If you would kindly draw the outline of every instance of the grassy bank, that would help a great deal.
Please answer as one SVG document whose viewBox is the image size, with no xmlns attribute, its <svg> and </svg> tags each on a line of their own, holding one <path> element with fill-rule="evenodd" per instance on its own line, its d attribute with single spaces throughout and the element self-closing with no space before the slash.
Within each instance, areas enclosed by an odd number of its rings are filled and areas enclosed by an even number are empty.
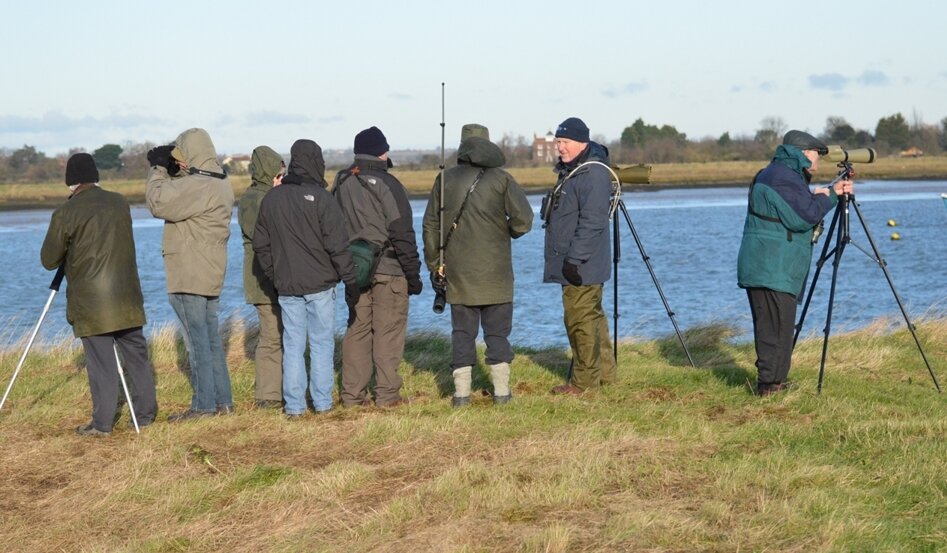
<svg viewBox="0 0 947 553">
<path fill-rule="evenodd" d="M 690 186 L 735 185 L 746 186 L 755 173 L 766 164 L 762 161 L 729 161 L 701 163 L 660 164 L 652 166 L 652 184 L 630 186 L 637 189 Z M 930 156 L 918 158 L 879 158 L 874 164 L 856 164 L 859 180 L 926 179 L 947 179 L 947 156 Z M 0 210 L 51 207 L 61 204 L 69 193 L 59 182 L 38 184 L 0 184 Z M 438 171 L 433 169 L 423 170 L 404 170 L 396 169 L 392 172 L 403 182 L 412 196 L 423 197 L 429 193 Z M 510 168 L 509 172 L 528 190 L 537 191 L 554 185 L 555 176 L 550 167 Z M 127 181 L 117 180 L 102 183 L 107 189 L 121 192 L 132 204 L 144 202 L 144 181 Z M 248 176 L 232 176 L 231 181 L 238 198 L 250 183 Z M 816 182 L 827 182 L 834 178 L 835 168 L 827 163 L 817 175 Z"/>
<path fill-rule="evenodd" d="M 151 341 L 159 389 L 160 421 L 136 435 L 121 422 L 109 439 L 78 438 L 71 429 L 88 420 L 89 403 L 81 353 L 73 342 L 31 356 L 0 416 L 0 551 L 248 552 L 253 551 L 453 551 L 478 552 L 673 551 L 940 551 L 947 547 L 947 423 L 944 397 L 935 391 L 909 333 L 899 324 L 878 323 L 869 329 L 832 337 L 824 394 L 814 394 L 822 341 L 808 340 L 798 346 L 792 376 L 799 386 L 785 395 L 759 399 L 747 393 L 754 379 L 752 345 L 731 345 L 726 327 L 691 328 L 686 335 L 701 370 L 690 369 L 673 339 L 624 344 L 620 351 L 620 384 L 580 397 L 552 397 L 546 391 L 562 379 L 569 363 L 562 351 L 518 349 L 513 365 L 514 402 L 497 408 L 479 394 L 470 408 L 450 409 L 449 342 L 442 336 L 413 336 L 400 371 L 413 404 L 389 410 L 358 408 L 288 422 L 276 412 L 252 409 L 253 366 L 248 357 L 255 335 L 238 324 L 228 331 L 228 350 L 238 414 L 170 426 L 163 418 L 187 405 L 190 391 L 181 370 L 181 345 L 167 329 Z M 947 321 L 921 321 L 918 332 L 941 380 L 947 380 Z M 13 350 L 0 355 L 0 377 L 5 386 L 20 354 Z M 489 387 L 481 372 L 476 372 L 475 389 Z"/>
</svg>

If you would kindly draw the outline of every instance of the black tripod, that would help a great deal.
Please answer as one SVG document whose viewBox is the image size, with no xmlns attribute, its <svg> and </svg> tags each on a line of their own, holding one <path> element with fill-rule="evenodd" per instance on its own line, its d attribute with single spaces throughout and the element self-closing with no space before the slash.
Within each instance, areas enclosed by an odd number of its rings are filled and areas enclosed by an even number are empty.
<svg viewBox="0 0 947 553">
<path fill-rule="evenodd" d="M 837 283 L 837 279 L 841 258 L 846 246 L 852 244 L 880 266 L 914 340 L 928 370 L 937 391 L 941 392 L 940 386 L 924 352 L 916 332 L 900 297 L 895 289 L 887 264 L 881 256 L 873 238 L 863 218 L 858 205 L 853 194 L 841 194 L 821 254 L 816 264 L 816 269 L 798 323 L 795 328 L 794 345 L 798 339 L 820 274 L 825 262 L 831 258 L 833 262 L 832 276 L 818 381 L 818 393 L 821 393 L 831 325 L 834 299 Z M 853 207 L 871 248 L 871 253 L 851 240 L 849 206 Z M 838 176 L 829 186 L 844 178 L 851 178 L 854 174 L 850 162 L 841 162 Z M 835 246 L 830 250 L 833 233 L 835 233 Z"/>
<path fill-rule="evenodd" d="M 688 350 L 674 314 L 670 307 L 650 262 L 650 257 L 646 252 L 624 203 L 618 195 L 613 201 L 613 264 L 614 268 L 613 287 L 614 296 L 613 301 L 613 324 L 614 328 L 613 337 L 613 350 L 617 363 L 618 323 L 619 316 L 618 303 L 619 291 L 618 270 L 621 254 L 620 227 L 617 212 L 620 210 L 631 232 L 640 253 L 675 330 L 676 334 L 691 365 L 697 368 Z"/>
</svg>

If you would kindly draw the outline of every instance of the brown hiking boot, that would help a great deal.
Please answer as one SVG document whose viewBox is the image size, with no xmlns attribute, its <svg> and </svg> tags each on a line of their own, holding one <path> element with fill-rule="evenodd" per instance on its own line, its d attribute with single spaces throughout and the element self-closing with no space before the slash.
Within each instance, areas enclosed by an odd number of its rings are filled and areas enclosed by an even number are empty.
<svg viewBox="0 0 947 553">
<path fill-rule="evenodd" d="M 551 394 L 562 395 L 581 395 L 585 392 L 582 389 L 567 383 L 562 385 L 556 386 L 551 389 Z"/>
</svg>

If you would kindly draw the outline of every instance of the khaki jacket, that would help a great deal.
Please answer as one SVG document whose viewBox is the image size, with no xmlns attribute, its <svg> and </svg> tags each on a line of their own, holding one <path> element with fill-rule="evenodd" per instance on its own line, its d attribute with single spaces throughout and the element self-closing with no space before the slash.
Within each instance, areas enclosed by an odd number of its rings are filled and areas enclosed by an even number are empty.
<svg viewBox="0 0 947 553">
<path fill-rule="evenodd" d="M 220 295 L 225 275 L 227 260 L 227 241 L 230 235 L 230 224 L 234 202 L 234 195 L 228 178 L 184 173 L 171 177 L 164 167 L 152 167 L 146 187 L 146 201 L 152 215 L 165 221 L 162 249 L 166 273 L 168 293 L 184 293 L 215 297 Z M 201 129 L 189 129 L 176 138 L 176 146 L 183 154 L 190 167 L 223 175 L 222 169 L 217 161 L 215 149 L 207 133 Z"/>
</svg>

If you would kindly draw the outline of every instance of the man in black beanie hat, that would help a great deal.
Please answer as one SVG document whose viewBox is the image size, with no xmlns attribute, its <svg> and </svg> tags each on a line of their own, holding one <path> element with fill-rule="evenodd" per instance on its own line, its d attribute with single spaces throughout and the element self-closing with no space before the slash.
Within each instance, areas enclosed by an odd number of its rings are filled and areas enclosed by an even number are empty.
<svg viewBox="0 0 947 553">
<path fill-rule="evenodd" d="M 840 180 L 831 188 L 817 188 L 811 191 L 808 186 L 812 175 L 818 168 L 819 157 L 829 151 L 823 142 L 803 131 L 792 130 L 787 133 L 769 165 L 758 173 L 750 187 L 742 241 L 738 257 L 738 286 L 746 290 L 752 314 L 758 373 L 757 395 L 765 396 L 786 390 L 792 355 L 796 307 L 801 298 L 811 263 L 814 229 L 819 226 L 825 214 L 837 204 L 837 195 L 852 192 L 852 180 Z"/>
<path fill-rule="evenodd" d="M 553 388 L 553 393 L 576 394 L 617 381 L 617 368 L 613 356 L 607 321 L 602 305 L 603 285 L 610 277 L 610 242 L 609 213 L 612 185 L 607 148 L 590 140 L 588 127 L 580 118 L 570 116 L 557 127 L 554 141 L 560 157 L 555 169 L 559 176 L 557 184 L 544 201 L 543 217 L 545 230 L 545 262 L 543 282 L 561 284 L 565 326 L 573 355 L 572 372 L 568 383 Z"/>
<path fill-rule="evenodd" d="M 404 185 L 387 170 L 393 165 L 388 157 L 389 145 L 382 131 L 373 126 L 358 133 L 354 140 L 354 163 L 336 175 L 333 192 L 341 208 L 350 240 L 363 240 L 375 245 L 380 251 L 380 257 L 370 283 L 362 290 L 342 343 L 342 388 L 340 396 L 343 407 L 370 403 L 371 399 L 367 394 L 367 388 L 375 367 L 375 404 L 382 407 L 394 406 L 404 401 L 400 394 L 402 380 L 397 371 L 403 356 L 408 312 L 408 296 L 421 293 L 420 263 L 413 223 L 413 214 Z"/>
<path fill-rule="evenodd" d="M 93 406 L 92 421 L 75 429 L 82 436 L 104 436 L 111 432 L 116 416 L 116 399 L 119 395 L 119 376 L 116 356 L 120 353 L 129 378 L 133 405 L 139 426 L 151 425 L 157 413 L 155 382 L 142 329 L 145 322 L 142 294 L 138 275 L 130 210 L 126 200 L 119 194 L 101 189 L 97 184 L 99 176 L 93 157 L 85 152 L 71 156 L 67 162 L 65 180 L 72 192 L 67 202 L 54 211 L 41 251 L 41 262 L 48 271 L 64 266 L 67 282 L 67 319 L 83 345 Z"/>
</svg>

